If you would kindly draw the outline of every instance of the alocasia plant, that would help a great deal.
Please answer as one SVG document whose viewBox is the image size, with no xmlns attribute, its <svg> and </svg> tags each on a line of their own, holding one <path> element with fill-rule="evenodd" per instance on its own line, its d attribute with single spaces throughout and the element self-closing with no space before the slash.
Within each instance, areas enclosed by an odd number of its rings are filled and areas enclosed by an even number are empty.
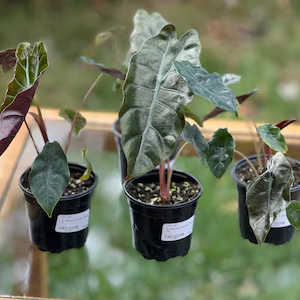
<svg viewBox="0 0 300 300">
<path fill-rule="evenodd" d="M 0 52 L 0 63 L 4 72 L 14 67 L 14 74 L 13 78 L 9 84 L 5 94 L 4 100 L 0 107 L 0 157 L 13 140 L 23 123 L 27 125 L 26 120 L 27 113 L 31 115 L 37 123 L 44 140 L 45 144 L 40 154 L 32 135 L 28 126 L 27 126 L 38 154 L 32 166 L 29 176 L 29 182 L 31 191 L 39 204 L 50 218 L 54 208 L 64 192 L 70 178 L 70 173 L 66 156 L 73 131 L 78 135 L 85 124 L 85 119 L 80 115 L 79 111 L 65 110 L 61 111 L 60 115 L 71 123 L 71 127 L 66 146 L 64 151 L 56 141 L 50 143 L 39 103 L 35 95 L 40 80 L 48 66 L 48 62 L 47 53 L 43 42 L 36 42 L 33 47 L 28 43 L 22 43 L 15 49 L 8 49 Z M 29 109 L 32 104 L 37 107 L 37 113 L 29 112 Z M 84 103 L 91 88 L 82 102 Z M 83 155 L 86 156 L 86 150 Z M 91 167 L 89 164 L 89 171 Z"/>
<path fill-rule="evenodd" d="M 296 120 L 292 119 L 283 121 L 275 125 L 268 123 L 262 125 L 257 128 L 257 132 L 263 143 L 267 149 L 267 154 L 262 156 L 269 160 L 262 162 L 263 170 L 258 171 L 252 164 L 252 168 L 256 175 L 251 181 L 247 183 L 246 192 L 246 203 L 249 215 L 249 222 L 259 244 L 264 242 L 270 230 L 272 225 L 276 218 L 282 211 L 287 210 L 287 215 L 292 225 L 299 226 L 299 222 L 297 219 L 297 210 L 300 207 L 296 204 L 291 205 L 290 189 L 294 180 L 292 167 L 289 161 L 284 154 L 287 150 L 287 145 L 281 130 Z M 273 156 L 271 152 L 272 150 L 277 151 Z M 261 157 L 258 154 L 258 159 Z"/>
<path fill-rule="evenodd" d="M 232 159 L 235 144 L 231 135 L 224 129 L 217 130 L 211 140 L 207 143 L 196 124 L 192 126 L 187 122 L 186 117 L 192 118 L 198 125 L 202 126 L 203 121 L 213 117 L 224 111 L 228 111 L 237 114 L 238 104 L 243 102 L 254 92 L 236 97 L 231 89 L 226 85 L 239 81 L 239 76 L 228 74 L 223 77 L 216 73 L 210 73 L 201 66 L 200 59 L 201 45 L 196 31 L 192 29 L 183 34 L 181 38 L 177 39 L 177 34 L 174 26 L 170 24 L 157 13 L 151 15 L 139 9 L 134 18 L 134 28 L 131 37 L 131 45 L 128 56 L 127 72 L 121 77 L 120 72 L 103 66 L 90 59 L 83 58 L 83 60 L 98 67 L 104 73 L 124 80 L 123 87 L 123 102 L 119 114 L 119 119 L 122 137 L 122 147 L 127 160 L 127 176 L 124 180 L 147 173 L 160 164 L 160 177 L 164 176 L 164 165 L 172 154 L 181 135 L 186 142 L 191 142 L 203 163 L 207 161 L 211 171 L 218 179 L 222 176 Z M 202 119 L 187 108 L 187 104 L 191 102 L 194 94 L 198 94 L 218 107 Z M 161 177 L 161 194 L 162 202 L 169 202 L 168 185 Z M 167 183 L 170 183 L 171 169 L 169 167 Z"/>
</svg>

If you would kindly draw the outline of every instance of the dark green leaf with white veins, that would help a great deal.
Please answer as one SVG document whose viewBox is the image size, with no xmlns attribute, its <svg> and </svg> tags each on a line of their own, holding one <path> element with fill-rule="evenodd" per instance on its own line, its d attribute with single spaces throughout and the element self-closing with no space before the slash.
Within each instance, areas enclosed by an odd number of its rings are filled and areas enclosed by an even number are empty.
<svg viewBox="0 0 300 300">
<path fill-rule="evenodd" d="M 259 126 L 257 130 L 259 135 L 266 144 L 271 148 L 276 151 L 283 152 L 281 153 L 286 153 L 287 149 L 287 145 L 285 141 L 284 137 L 278 127 L 270 123 L 266 123 L 266 124 Z"/>
<path fill-rule="evenodd" d="M 37 157 L 33 163 L 29 177 L 30 188 L 38 203 L 50 218 L 52 215 L 53 210 L 64 192 L 64 191 L 68 184 L 70 177 L 70 173 L 66 156 L 60 146 L 57 142 L 49 143 L 48 141 L 45 145 L 41 153 Z"/>
<path fill-rule="evenodd" d="M 186 85 L 186 82 L 179 76 L 174 67 L 174 60 L 189 60 L 195 64 L 199 64 L 200 44 L 197 32 L 194 30 L 189 30 L 178 41 L 175 29 L 173 25 L 167 25 L 158 35 L 147 40 L 139 51 L 131 57 L 129 68 L 126 79 L 124 83 L 124 95 L 123 104 L 119 113 L 119 117 L 122 136 L 122 146 L 127 160 L 128 168 L 128 174 L 127 178 L 138 176 L 146 173 L 171 156 L 185 125 L 184 110 L 185 105 L 191 101 L 192 94 Z"/>
<path fill-rule="evenodd" d="M 71 109 L 62 109 L 61 111 L 60 109 L 59 116 L 61 117 L 68 121 L 69 124 L 72 125 L 74 118 L 77 112 Z M 73 132 L 74 131 L 77 136 L 82 129 L 83 129 L 86 124 L 86 119 L 79 113 L 76 120 L 75 125 L 73 128 Z"/>
<path fill-rule="evenodd" d="M 128 60 L 135 53 L 139 50 L 144 42 L 149 38 L 155 36 L 160 33 L 163 27 L 167 25 L 168 23 L 160 14 L 156 12 L 149 14 L 144 10 L 140 9 L 136 13 L 133 20 L 134 28 L 131 34 L 130 39 L 130 48 L 127 55 Z"/>
<path fill-rule="evenodd" d="M 237 113 L 237 103 L 236 98 L 232 90 L 227 87 L 224 83 L 221 76 L 216 73 L 211 73 L 207 72 L 204 68 L 200 66 L 196 66 L 192 64 L 188 61 L 176 61 L 175 66 L 178 72 L 183 79 L 185 79 L 189 87 L 193 93 L 199 95 L 219 107 L 227 111 Z"/>
<path fill-rule="evenodd" d="M 259 176 L 255 178 L 247 185 L 246 198 L 246 202 L 249 214 L 249 222 L 253 230 L 259 244 L 263 243 L 272 225 L 279 213 L 286 209 L 286 207 L 291 203 L 290 194 L 290 187 L 294 179 L 292 168 L 286 157 L 280 152 L 278 152 L 267 161 L 266 171 Z"/>
<path fill-rule="evenodd" d="M 288 219 L 292 226 L 299 230 L 300 228 L 300 203 L 297 201 L 293 200 L 290 205 L 286 208 L 287 216 Z"/>
<path fill-rule="evenodd" d="M 234 149 L 235 149 L 235 143 L 233 138 L 228 132 L 226 128 L 224 129 L 218 129 L 214 134 L 208 143 L 209 147 L 206 153 L 206 157 L 208 165 L 212 174 L 218 178 L 221 178 L 225 172 L 232 161 Z"/>
<path fill-rule="evenodd" d="M 183 133 L 183 137 L 185 141 L 191 143 L 201 160 L 203 165 L 204 165 L 205 161 L 205 155 L 208 148 L 208 144 L 202 134 L 197 125 L 193 124 L 193 126 L 192 126 L 187 122 L 186 121 L 185 126 Z"/>
</svg>

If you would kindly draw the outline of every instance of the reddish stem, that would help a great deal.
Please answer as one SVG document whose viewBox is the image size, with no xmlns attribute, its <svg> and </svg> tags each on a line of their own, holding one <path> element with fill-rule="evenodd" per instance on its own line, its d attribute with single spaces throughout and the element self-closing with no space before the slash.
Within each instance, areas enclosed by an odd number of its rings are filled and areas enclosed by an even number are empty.
<svg viewBox="0 0 300 300">
<path fill-rule="evenodd" d="M 162 162 L 159 167 L 159 178 L 160 190 L 161 202 L 164 203 L 168 201 L 169 199 L 169 193 L 167 187 L 166 181 L 165 166 L 165 162 Z"/>
<path fill-rule="evenodd" d="M 67 154 L 71 140 L 72 134 L 73 129 L 76 123 L 79 113 L 79 112 L 83 106 L 86 101 L 88 96 L 98 81 L 102 76 L 102 74 L 100 74 L 91 86 L 85 96 L 81 103 L 81 104 L 78 110 L 77 110 L 72 123 L 71 126 L 71 128 L 69 132 L 67 142 L 65 148 L 65 154 Z"/>
</svg>

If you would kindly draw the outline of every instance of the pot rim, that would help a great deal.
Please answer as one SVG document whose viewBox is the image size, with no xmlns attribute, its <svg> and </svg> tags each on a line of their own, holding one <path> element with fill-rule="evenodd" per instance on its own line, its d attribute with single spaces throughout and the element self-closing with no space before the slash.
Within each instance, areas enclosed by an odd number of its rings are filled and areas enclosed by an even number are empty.
<svg viewBox="0 0 300 300">
<path fill-rule="evenodd" d="M 186 172 L 175 170 L 173 171 L 173 175 L 175 174 L 179 175 L 183 175 L 188 177 L 199 184 L 200 188 L 198 194 L 194 196 L 191 200 L 181 203 L 171 204 L 159 205 L 155 204 L 151 204 L 145 203 L 136 199 L 130 194 L 128 192 L 126 188 L 128 184 L 140 178 L 147 177 L 153 175 L 158 175 L 159 171 L 160 170 L 153 170 L 148 173 L 141 176 L 136 177 L 124 182 L 123 184 L 123 188 L 124 192 L 129 200 L 132 201 L 137 204 L 148 208 L 151 209 L 151 208 L 155 209 L 159 208 L 160 209 L 176 209 L 190 205 L 196 201 L 202 196 L 203 192 L 203 188 L 200 182 L 197 178 Z"/>
<path fill-rule="evenodd" d="M 237 177 L 236 172 L 241 166 L 247 163 L 247 161 L 243 158 L 239 160 L 233 165 L 233 166 L 231 170 L 231 175 L 238 184 L 245 187 L 246 189 L 247 183 L 243 181 L 242 181 Z M 290 160 L 296 163 L 300 166 L 300 161 L 291 157 L 286 157 Z M 300 189 L 300 185 L 290 188 L 290 192 L 292 192 L 296 191 Z M 255 160 L 257 156 L 256 154 L 252 155 L 246 157 L 251 161 Z"/>
<path fill-rule="evenodd" d="M 66 201 L 71 200 L 75 198 L 82 197 L 92 192 L 95 188 L 98 182 L 98 176 L 92 170 L 91 175 L 94 179 L 93 183 L 89 189 L 83 192 L 77 194 L 71 195 L 61 196 L 60 200 L 58 201 Z M 23 192 L 25 194 L 30 197 L 35 199 L 34 195 L 32 193 L 25 189 L 22 183 L 22 179 L 25 175 L 31 168 L 32 167 L 29 167 L 22 173 L 19 179 L 19 186 Z M 75 163 L 68 163 L 69 168 L 76 167 L 74 168 L 78 167 L 86 169 L 85 167 L 79 164 Z"/>
<path fill-rule="evenodd" d="M 116 136 L 121 139 L 121 132 L 117 130 L 117 125 L 119 125 L 119 119 L 117 118 L 113 123 L 112 130 L 115 136 Z"/>
</svg>

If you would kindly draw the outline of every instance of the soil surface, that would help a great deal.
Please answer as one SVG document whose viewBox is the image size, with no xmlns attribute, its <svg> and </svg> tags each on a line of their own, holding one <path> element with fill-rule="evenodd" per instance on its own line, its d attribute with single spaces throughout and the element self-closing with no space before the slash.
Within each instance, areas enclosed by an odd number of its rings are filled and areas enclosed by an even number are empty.
<svg viewBox="0 0 300 300">
<path fill-rule="evenodd" d="M 158 205 L 183 203 L 193 199 L 200 191 L 200 186 L 197 184 L 192 184 L 186 181 L 182 182 L 172 182 L 170 190 L 170 201 L 163 203 L 161 201 L 160 192 L 160 188 L 158 183 L 132 183 L 127 186 L 127 191 L 136 199 L 145 203 Z"/>
<path fill-rule="evenodd" d="M 246 165 L 238 170 L 237 171 L 237 177 L 242 181 L 246 183 L 250 180 L 252 180 L 255 176 L 255 175 L 252 169 L 249 165 L 250 164 L 246 164 Z M 289 161 L 292 167 L 294 175 L 294 181 L 292 187 L 296 187 L 296 186 L 300 185 L 300 165 L 296 163 L 293 161 Z M 258 169 L 258 165 L 256 161 L 252 161 L 253 165 Z"/>
<path fill-rule="evenodd" d="M 93 182 L 93 181 L 90 177 L 89 179 L 84 181 L 79 178 L 84 174 L 81 172 L 75 171 L 71 171 L 70 174 L 70 181 L 64 192 L 63 196 L 73 195 L 82 193 L 86 191 L 92 186 Z M 25 179 L 23 183 L 22 183 L 26 190 L 30 191 L 31 192 L 29 185 L 28 178 Z"/>
</svg>

